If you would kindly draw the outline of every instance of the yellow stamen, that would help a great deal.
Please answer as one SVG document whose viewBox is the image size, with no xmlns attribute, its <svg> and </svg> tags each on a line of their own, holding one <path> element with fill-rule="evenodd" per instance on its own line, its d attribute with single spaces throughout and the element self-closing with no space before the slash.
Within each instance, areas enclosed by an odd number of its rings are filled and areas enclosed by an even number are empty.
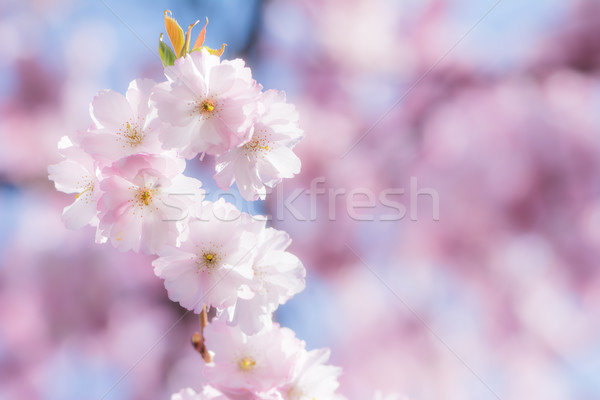
<svg viewBox="0 0 600 400">
<path fill-rule="evenodd" d="M 76 195 L 76 199 L 78 199 L 87 192 L 90 192 L 88 191 L 93 190 L 93 185 L 88 185 L 85 190 L 84 190 Z"/>
<path fill-rule="evenodd" d="M 248 357 L 244 357 L 239 361 L 239 365 L 240 369 L 244 371 L 248 371 L 252 369 L 256 364 L 256 363 L 252 358 Z"/>
<path fill-rule="evenodd" d="M 220 266 L 220 262 L 222 255 L 217 252 L 213 251 L 207 251 L 209 250 L 198 253 L 196 257 L 196 264 L 200 270 L 206 271 L 206 272 L 210 273 L 210 271 L 219 267 Z"/>
<path fill-rule="evenodd" d="M 214 109 L 215 108 L 213 102 L 212 102 L 209 100 L 205 100 L 201 105 L 202 110 L 206 112 L 212 112 Z"/>
<path fill-rule="evenodd" d="M 264 143 L 264 140 L 260 140 L 256 139 L 245 145 L 246 149 L 255 151 L 259 149 L 260 149 L 264 150 L 269 152 L 270 148 L 268 145 L 260 146 L 261 142 Z"/>
<path fill-rule="evenodd" d="M 139 201 L 145 205 L 148 206 L 152 200 L 153 194 L 151 189 L 142 189 L 139 194 Z"/>
<path fill-rule="evenodd" d="M 126 132 L 125 136 L 129 143 L 132 146 L 141 144 L 143 140 L 143 137 L 138 128 L 132 128 L 131 124 L 128 121 L 126 124 Z"/>
</svg>

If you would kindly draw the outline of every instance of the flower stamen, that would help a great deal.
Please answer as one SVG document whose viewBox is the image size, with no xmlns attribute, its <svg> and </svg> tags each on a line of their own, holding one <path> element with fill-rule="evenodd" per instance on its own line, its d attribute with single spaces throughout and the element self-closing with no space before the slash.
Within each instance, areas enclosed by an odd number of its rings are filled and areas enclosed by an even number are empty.
<svg viewBox="0 0 600 400">
<path fill-rule="evenodd" d="M 76 199 L 78 199 L 83 195 L 93 190 L 94 189 L 94 185 L 92 184 L 88 184 L 85 189 L 81 192 L 77 194 L 76 195 Z"/>
<path fill-rule="evenodd" d="M 197 107 L 198 112 L 203 116 L 206 117 L 210 117 L 215 110 L 216 106 L 214 102 L 212 100 L 206 99 L 201 102 Z"/>
<path fill-rule="evenodd" d="M 116 134 L 120 137 L 116 140 L 120 141 L 124 141 L 125 143 L 123 146 L 129 145 L 131 147 L 136 147 L 142 144 L 144 140 L 144 133 L 137 122 L 130 123 L 129 121 L 124 124 L 123 128 L 119 130 Z"/>
<path fill-rule="evenodd" d="M 126 128 L 127 132 L 126 137 L 128 140 L 129 144 L 133 146 L 141 144 L 143 140 L 143 136 L 138 128 L 132 128 L 129 122 L 126 123 Z"/>
<path fill-rule="evenodd" d="M 243 371 L 248 371 L 252 370 L 255 366 L 256 364 L 255 360 L 249 357 L 242 357 L 244 358 L 240 359 L 238 364 L 240 369 Z"/>
<path fill-rule="evenodd" d="M 143 188 L 138 191 L 137 196 L 138 204 L 148 206 L 152 202 L 153 196 L 153 189 Z"/>
<path fill-rule="evenodd" d="M 215 268 L 219 266 L 219 261 L 222 257 L 222 256 L 213 251 L 203 251 L 202 253 L 198 253 L 196 263 L 200 269 L 206 268 L 210 274 L 210 270 Z"/>
<path fill-rule="evenodd" d="M 254 138 L 254 139 L 244 145 L 244 148 L 248 151 L 254 152 L 255 153 L 259 151 L 269 152 L 270 148 L 268 144 L 267 145 L 268 141 L 264 138 Z"/>
</svg>

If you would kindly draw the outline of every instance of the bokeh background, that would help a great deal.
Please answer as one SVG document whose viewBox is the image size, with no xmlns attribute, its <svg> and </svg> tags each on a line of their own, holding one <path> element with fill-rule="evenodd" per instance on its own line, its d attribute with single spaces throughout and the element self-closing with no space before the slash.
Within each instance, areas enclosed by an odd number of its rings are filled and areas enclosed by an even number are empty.
<svg viewBox="0 0 600 400">
<path fill-rule="evenodd" d="M 164 399 L 184 386 L 200 387 L 202 361 L 188 343 L 197 321 L 179 307 L 169 301 L 159 279 L 153 276 L 149 257 L 117 252 L 108 245 L 94 245 L 91 227 L 74 232 L 64 229 L 59 214 L 71 199 L 55 191 L 47 178 L 47 165 L 58 161 L 57 140 L 89 125 L 88 104 L 96 92 L 106 88 L 124 92 L 129 81 L 139 76 L 162 80 L 162 68 L 156 53 L 158 34 L 164 31 L 162 13 L 168 7 L 183 26 L 208 15 L 207 45 L 228 43 L 225 58 L 244 57 L 265 88 L 283 89 L 298 107 L 307 138 L 296 147 L 304 165 L 301 175 L 283 185 L 281 194 L 309 188 L 314 178 L 325 177 L 324 189 L 406 189 L 395 199 L 418 217 L 382 222 L 391 209 L 377 206 L 374 221 L 356 221 L 345 212 L 345 197 L 318 196 L 313 218 L 297 221 L 289 212 L 272 224 L 291 233 L 293 248 L 308 268 L 307 289 L 279 310 L 278 321 L 294 329 L 310 348 L 330 346 L 333 363 L 344 367 L 341 390 L 350 400 L 370 400 L 375 389 L 403 393 L 415 400 L 493 399 L 600 400 L 600 2 L 595 0 L 127 0 L 1 0 L 0 17 L 0 400 Z M 410 205 L 410 178 L 439 194 L 439 221 L 433 220 L 433 200 L 424 194 Z M 212 159 L 190 165 L 191 172 L 210 182 Z M 310 196 L 305 193 L 292 204 L 308 216 Z M 257 207 L 265 213 L 277 208 L 274 195 Z M 329 208 L 335 206 L 337 218 L 329 218 Z"/>
</svg>

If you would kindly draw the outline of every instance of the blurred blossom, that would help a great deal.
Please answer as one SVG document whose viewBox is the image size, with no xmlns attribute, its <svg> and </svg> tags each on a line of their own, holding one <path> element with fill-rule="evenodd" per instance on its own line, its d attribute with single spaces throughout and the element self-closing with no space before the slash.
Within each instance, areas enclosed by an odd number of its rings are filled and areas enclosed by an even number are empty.
<svg viewBox="0 0 600 400">
<path fill-rule="evenodd" d="M 600 67 L 600 42 L 599 35 L 600 3 L 592 0 L 576 0 L 569 12 L 572 17 L 562 23 L 553 34 L 552 40 L 548 40 L 537 54 L 538 61 L 536 68 L 541 71 L 550 72 L 555 69 L 564 66 L 585 73 L 592 73 L 597 74 Z"/>
<path fill-rule="evenodd" d="M 74 29 L 73 36 L 69 38 L 65 48 L 65 55 L 66 67 L 70 76 L 74 79 L 85 77 L 89 80 L 89 75 L 98 75 L 104 72 L 109 66 L 115 62 L 116 42 L 117 38 L 115 32 L 107 22 L 100 20 L 91 19 L 79 22 Z"/>
</svg>

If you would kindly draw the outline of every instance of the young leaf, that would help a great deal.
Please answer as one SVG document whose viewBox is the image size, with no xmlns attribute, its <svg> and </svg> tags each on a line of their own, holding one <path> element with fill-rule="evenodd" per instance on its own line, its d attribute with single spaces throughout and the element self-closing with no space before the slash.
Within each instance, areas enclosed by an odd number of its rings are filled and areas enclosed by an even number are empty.
<svg viewBox="0 0 600 400">
<path fill-rule="evenodd" d="M 192 49 L 192 51 L 200 48 L 203 46 L 205 39 L 206 29 L 208 22 L 208 18 L 206 18 L 206 22 L 204 26 L 200 32 L 198 36 Z"/>
<path fill-rule="evenodd" d="M 216 55 L 220 57 L 223 53 L 225 49 L 226 45 L 227 44 L 222 44 L 221 48 L 219 49 L 213 49 L 206 47 L 206 48 L 210 54 Z"/>
<path fill-rule="evenodd" d="M 170 40 L 173 46 L 174 53 L 177 55 L 180 55 L 184 45 L 184 34 L 183 30 L 174 18 L 171 17 L 171 11 L 166 9 L 164 13 L 165 21 L 165 26 Z"/>
<path fill-rule="evenodd" d="M 195 48 L 191 51 L 200 51 L 201 49 L 205 49 L 207 50 L 209 54 L 215 55 L 220 57 L 223 53 L 227 44 L 222 44 L 221 48 L 217 49 L 213 49 L 207 46 L 203 46 L 196 48 Z"/>
<path fill-rule="evenodd" d="M 161 33 L 159 40 L 159 53 L 162 63 L 164 67 L 173 65 L 176 58 L 175 55 L 171 49 L 167 44 L 163 42 L 163 36 Z"/>
<path fill-rule="evenodd" d="M 188 29 L 186 33 L 185 38 L 184 49 L 185 49 L 183 54 L 180 54 L 180 56 L 184 56 L 182 55 L 189 53 L 190 49 L 191 35 L 192 28 L 200 21 L 197 21 L 190 25 L 189 25 Z"/>
</svg>

